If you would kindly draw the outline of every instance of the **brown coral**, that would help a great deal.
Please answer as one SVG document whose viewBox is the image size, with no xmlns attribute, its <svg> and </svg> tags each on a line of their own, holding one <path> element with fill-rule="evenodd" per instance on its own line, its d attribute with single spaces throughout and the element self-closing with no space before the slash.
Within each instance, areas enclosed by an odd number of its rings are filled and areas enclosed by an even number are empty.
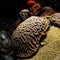
<svg viewBox="0 0 60 60">
<path fill-rule="evenodd" d="M 41 18 L 34 16 L 31 17 L 27 19 L 19 25 L 13 33 L 12 38 L 12 43 L 13 47 L 17 49 L 18 51 L 17 52 L 17 56 L 22 57 L 22 58 L 25 57 L 30 57 L 36 53 L 39 48 L 40 44 L 39 44 L 41 36 L 44 34 L 45 34 L 45 33 L 48 28 L 50 23 L 47 19 L 40 17 Z"/>
<path fill-rule="evenodd" d="M 60 13 L 53 13 L 55 14 L 51 14 L 53 15 L 51 16 L 55 18 L 55 22 L 54 23 L 58 25 L 60 28 Z"/>
</svg>

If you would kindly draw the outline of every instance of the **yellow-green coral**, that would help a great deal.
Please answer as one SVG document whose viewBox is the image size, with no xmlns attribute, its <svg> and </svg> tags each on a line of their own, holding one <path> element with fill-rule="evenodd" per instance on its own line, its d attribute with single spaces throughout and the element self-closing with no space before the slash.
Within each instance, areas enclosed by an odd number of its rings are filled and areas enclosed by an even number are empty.
<svg viewBox="0 0 60 60">
<path fill-rule="evenodd" d="M 59 28 L 52 26 L 51 27 L 49 31 L 48 31 L 46 39 L 44 39 L 46 43 L 49 43 L 47 44 L 38 50 L 38 53 L 33 57 L 29 59 L 26 60 L 59 60 L 60 58 L 59 59 L 60 51 L 60 28 Z"/>
<path fill-rule="evenodd" d="M 59 55 L 53 60 L 60 60 L 60 55 Z"/>
<path fill-rule="evenodd" d="M 52 25 L 47 33 L 47 35 L 45 39 L 43 40 L 47 43 L 49 43 L 56 40 L 60 40 L 60 28 L 58 28 L 53 26 Z"/>
<path fill-rule="evenodd" d="M 48 44 L 41 48 L 35 56 L 30 59 L 27 60 L 53 60 L 57 57 L 56 56 L 60 55 L 60 40 L 55 40 L 57 41 L 54 41 Z"/>
</svg>

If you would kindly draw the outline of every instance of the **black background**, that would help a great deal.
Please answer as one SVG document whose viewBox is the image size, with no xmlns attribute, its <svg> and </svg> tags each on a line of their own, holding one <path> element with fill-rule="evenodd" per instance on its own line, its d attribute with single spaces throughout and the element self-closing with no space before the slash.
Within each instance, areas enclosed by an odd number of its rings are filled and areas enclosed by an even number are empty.
<svg viewBox="0 0 60 60">
<path fill-rule="evenodd" d="M 28 7 L 27 2 L 29 0 L 0 0 L 0 17 L 6 17 L 4 16 L 10 17 L 14 17 L 18 16 L 18 14 L 20 10 Z M 55 11 L 60 12 L 60 8 L 59 10 L 60 6 L 60 1 L 58 0 L 37 0 L 38 2 L 42 2 L 42 4 L 48 6 L 52 7 Z M 52 2 L 51 3 L 51 1 L 52 1 Z"/>
<path fill-rule="evenodd" d="M 2 17 L 3 15 L 3 17 L 7 16 L 8 17 L 12 17 L 17 16 L 18 13 L 21 9 L 26 8 L 27 4 L 26 6 L 27 2 L 27 0 L 0 0 L 0 16 Z"/>
</svg>

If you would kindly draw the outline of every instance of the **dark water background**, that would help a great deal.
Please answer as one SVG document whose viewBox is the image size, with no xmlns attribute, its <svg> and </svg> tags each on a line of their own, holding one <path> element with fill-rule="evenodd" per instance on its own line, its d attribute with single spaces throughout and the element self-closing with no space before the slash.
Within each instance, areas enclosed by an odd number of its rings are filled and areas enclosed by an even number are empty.
<svg viewBox="0 0 60 60">
<path fill-rule="evenodd" d="M 20 10 L 28 7 L 27 2 L 29 0 L 0 0 L 0 16 L 4 16 L 5 18 L 5 16 L 10 17 L 14 17 L 18 16 L 18 13 Z M 60 8 L 59 10 L 60 6 L 60 1 L 58 0 L 35 0 L 42 3 L 42 5 L 46 6 L 50 6 L 51 7 L 55 10 L 59 12 L 60 12 Z"/>
</svg>

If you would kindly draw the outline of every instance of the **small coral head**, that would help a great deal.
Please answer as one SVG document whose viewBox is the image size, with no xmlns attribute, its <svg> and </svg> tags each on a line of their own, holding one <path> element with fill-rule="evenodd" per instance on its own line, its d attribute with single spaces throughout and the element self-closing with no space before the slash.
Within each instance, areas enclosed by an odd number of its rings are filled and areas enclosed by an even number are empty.
<svg viewBox="0 0 60 60">
<path fill-rule="evenodd" d="M 28 0 L 27 4 L 31 6 L 36 4 L 37 3 L 33 0 Z"/>
</svg>

